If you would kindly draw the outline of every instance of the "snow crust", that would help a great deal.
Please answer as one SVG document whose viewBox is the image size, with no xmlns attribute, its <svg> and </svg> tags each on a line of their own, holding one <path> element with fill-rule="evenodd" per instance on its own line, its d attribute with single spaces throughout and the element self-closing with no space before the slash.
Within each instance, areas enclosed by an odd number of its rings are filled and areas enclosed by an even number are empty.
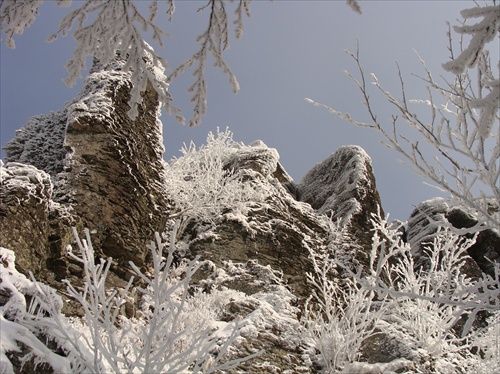
<svg viewBox="0 0 500 374">
<path fill-rule="evenodd" d="M 33 195 L 37 196 L 37 188 L 41 188 L 41 193 L 50 196 L 53 188 L 50 177 L 47 173 L 33 166 L 17 162 L 8 162 L 5 166 L 2 160 L 0 160 L 0 181 L 5 189 L 21 189 L 25 191 L 27 196 L 29 195 Z"/>
</svg>

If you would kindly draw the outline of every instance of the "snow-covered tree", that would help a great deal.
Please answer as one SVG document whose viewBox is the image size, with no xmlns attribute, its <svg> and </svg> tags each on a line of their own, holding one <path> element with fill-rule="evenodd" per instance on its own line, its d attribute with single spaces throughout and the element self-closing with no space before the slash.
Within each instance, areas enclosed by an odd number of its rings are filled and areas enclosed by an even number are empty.
<svg viewBox="0 0 500 374">
<path fill-rule="evenodd" d="M 451 194 L 451 203 L 464 207 L 478 219 L 478 225 L 470 231 L 500 228 L 500 122 L 500 80 L 494 66 L 500 67 L 500 62 L 492 63 L 487 48 L 489 42 L 495 43 L 500 31 L 500 5 L 492 5 L 466 9 L 461 12 L 464 19 L 463 25 L 453 28 L 459 39 L 459 52 L 457 56 L 451 29 L 448 34 L 451 59 L 442 66 L 454 76 L 452 81 L 437 82 L 421 58 L 426 75 L 422 78 L 427 84 L 429 96 L 426 100 L 410 100 L 400 70 L 399 75 L 403 97 L 398 98 L 386 90 L 374 74 L 369 74 L 373 85 L 398 112 L 385 122 L 378 116 L 370 95 L 370 85 L 361 63 L 359 49 L 354 53 L 348 52 L 358 67 L 358 78 L 347 72 L 360 90 L 371 122 L 360 122 L 347 113 L 343 113 L 309 99 L 305 99 L 317 106 L 322 106 L 351 124 L 372 129 L 381 134 L 385 145 L 399 153 L 415 171 L 441 189 Z M 431 118 L 426 120 L 426 111 L 420 112 L 412 106 L 421 104 L 429 108 Z M 401 122 L 406 123 L 411 132 L 401 131 Z M 422 145 L 421 139 L 432 148 Z"/>
</svg>

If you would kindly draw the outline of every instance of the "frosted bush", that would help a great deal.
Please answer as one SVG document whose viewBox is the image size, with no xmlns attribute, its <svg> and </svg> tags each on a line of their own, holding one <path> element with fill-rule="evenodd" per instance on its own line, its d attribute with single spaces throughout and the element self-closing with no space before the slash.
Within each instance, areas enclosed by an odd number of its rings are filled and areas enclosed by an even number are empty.
<svg viewBox="0 0 500 374">
<path fill-rule="evenodd" d="M 311 260 L 314 266 L 314 273 L 307 275 L 315 289 L 311 301 L 306 307 L 305 325 L 309 334 L 309 345 L 319 352 L 318 362 L 329 372 L 344 370 L 380 370 L 369 364 L 358 364 L 363 343 L 369 336 L 382 332 L 410 354 L 393 364 L 405 366 L 407 357 L 422 370 L 431 370 L 424 365 L 430 365 L 438 372 L 454 372 L 458 365 L 472 371 L 475 367 L 480 372 L 495 372 L 499 367 L 498 311 L 500 300 L 498 281 L 498 265 L 496 277 L 485 275 L 476 281 L 468 277 L 461 270 L 469 259 L 467 251 L 475 242 L 475 236 L 469 239 L 458 236 L 447 228 L 441 228 L 431 242 L 425 245 L 424 253 L 415 261 L 409 244 L 403 241 L 400 225 L 388 225 L 386 220 L 379 215 L 374 215 L 372 222 L 374 233 L 368 269 L 352 269 L 337 255 L 344 253 L 340 249 L 347 238 L 342 235 L 342 228 L 337 225 L 331 224 L 333 240 L 328 248 L 318 252 L 311 251 Z M 492 312 L 487 327 L 479 330 L 473 328 L 472 324 L 480 311 Z"/>
<path fill-rule="evenodd" d="M 344 226 L 330 222 L 331 229 L 328 247 L 318 251 L 310 250 L 310 257 L 315 271 L 307 274 L 308 280 L 314 288 L 311 296 L 306 304 L 304 323 L 307 333 L 307 343 L 313 350 L 318 351 L 319 355 L 314 354 L 316 361 L 330 373 L 340 370 L 347 364 L 359 360 L 361 346 L 364 340 L 375 333 L 376 323 L 383 311 L 383 302 L 375 301 L 373 291 L 361 288 L 358 284 L 349 280 L 342 282 L 338 281 L 342 265 L 336 260 L 337 255 L 341 253 L 347 236 Z"/>
<path fill-rule="evenodd" d="M 385 220 L 380 217 L 374 217 L 373 224 L 375 228 L 370 275 L 364 278 L 355 274 L 355 279 L 366 289 L 375 291 L 379 298 L 385 297 L 386 303 L 386 313 L 380 325 L 381 329 L 394 336 L 406 346 L 416 350 L 420 349 L 435 360 L 437 364 L 446 366 L 461 361 L 463 357 L 472 357 L 466 339 L 471 339 L 479 333 L 472 328 L 472 324 L 478 312 L 484 310 L 494 310 L 498 308 L 499 298 L 498 284 L 492 277 L 485 275 L 480 280 L 472 280 L 463 273 L 463 268 L 469 258 L 467 251 L 475 242 L 475 237 L 466 239 L 457 235 L 447 228 L 441 228 L 431 242 L 426 244 L 424 252 L 417 265 L 413 259 L 411 248 L 400 239 L 400 229 L 388 227 Z M 455 329 L 458 323 L 465 316 L 467 317 L 460 336 Z"/>
<path fill-rule="evenodd" d="M 173 160 L 167 165 L 166 180 L 166 188 L 173 200 L 177 211 L 177 215 L 182 217 L 185 225 L 189 221 L 194 219 L 198 222 L 212 223 L 226 211 L 230 210 L 237 214 L 246 214 L 254 202 L 263 202 L 268 195 L 265 189 L 259 188 L 258 181 L 244 181 L 243 176 L 236 170 L 229 168 L 228 163 L 232 155 L 244 149 L 251 149 L 253 148 L 234 141 L 232 132 L 227 129 L 223 132 L 217 131 L 216 135 L 210 132 L 207 138 L 207 144 L 198 148 L 191 142 L 189 146 L 185 146 L 181 149 L 182 157 Z"/>
<path fill-rule="evenodd" d="M 197 293 L 192 296 L 190 282 L 194 273 L 199 267 L 198 259 L 183 262 L 178 268 L 173 264 L 175 248 L 174 242 L 176 225 L 171 235 L 170 246 L 163 242 L 157 233 L 156 240 L 148 246 L 152 254 L 152 265 L 148 272 L 130 264 L 140 283 L 133 288 L 133 277 L 124 289 L 114 290 L 105 287 L 112 259 L 96 261 L 88 229 L 85 240 L 80 240 L 75 230 L 80 256 L 69 252 L 69 256 L 80 263 L 84 270 L 83 289 L 77 288 L 67 281 L 67 295 L 77 301 L 85 315 L 83 319 L 67 319 L 61 312 L 62 305 L 61 298 L 50 288 L 34 281 L 23 280 L 33 291 L 33 300 L 27 312 L 24 296 L 18 292 L 2 310 L 2 327 L 8 332 L 19 334 L 23 339 L 10 334 L 2 336 L 1 366 L 9 371 L 12 366 L 3 352 L 16 349 L 16 341 L 24 342 L 42 362 L 47 362 L 55 369 L 63 372 L 90 373 L 127 372 L 131 373 L 192 372 L 209 373 L 233 368 L 248 358 L 221 361 L 239 335 L 239 326 L 234 323 L 217 322 L 216 318 L 221 308 L 220 300 L 224 297 L 218 293 L 206 298 Z M 63 358 L 53 353 L 35 337 L 35 333 L 44 335 L 58 344 L 68 357 Z M 126 302 L 134 299 L 134 293 L 140 297 L 140 310 L 131 318 L 126 318 L 122 312 Z M 6 309 L 13 321 L 4 319 Z M 207 308 L 204 316 L 198 308 Z M 2 282 L 2 288 L 7 285 L 6 278 Z M 13 262 L 9 257 L 9 266 L 13 267 Z"/>
<path fill-rule="evenodd" d="M 316 358 L 317 362 L 330 373 L 342 369 L 346 364 L 355 362 L 359 359 L 361 347 L 364 340 L 376 333 L 376 322 L 380 318 L 382 311 L 379 304 L 372 301 L 374 294 L 349 282 L 342 288 L 330 284 L 325 287 L 321 296 L 315 297 L 319 304 L 306 304 L 305 326 L 307 333 L 307 340 L 308 345 L 319 352 Z M 326 294 L 330 296 L 327 304 L 320 298 Z M 332 282 L 326 278 L 325 283 Z"/>
</svg>

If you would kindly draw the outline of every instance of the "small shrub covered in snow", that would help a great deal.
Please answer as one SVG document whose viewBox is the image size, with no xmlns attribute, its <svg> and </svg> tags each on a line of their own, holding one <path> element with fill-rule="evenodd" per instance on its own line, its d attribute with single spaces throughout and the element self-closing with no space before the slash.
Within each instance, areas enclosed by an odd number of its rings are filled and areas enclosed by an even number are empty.
<svg viewBox="0 0 500 374">
<path fill-rule="evenodd" d="M 498 285 L 498 268 L 496 278 L 486 275 L 476 281 L 467 277 L 461 270 L 468 258 L 467 249 L 475 242 L 475 237 L 467 240 L 442 227 L 426 247 L 417 264 L 414 258 L 410 246 L 401 239 L 402 231 L 379 216 L 373 218 L 374 234 L 369 268 L 353 270 L 335 256 L 344 242 L 341 228 L 331 224 L 337 241 L 332 241 L 332 247 L 322 252 L 310 252 L 315 271 L 308 278 L 315 288 L 312 303 L 306 307 L 305 325 L 309 335 L 309 345 L 317 351 L 316 361 L 329 372 L 356 370 L 360 372 L 380 372 L 382 366 L 356 362 L 367 359 L 362 357 L 363 345 L 368 338 L 378 335 L 383 339 L 390 340 L 397 349 L 394 365 L 404 367 L 411 361 L 417 371 L 447 373 L 462 372 L 460 368 L 488 373 L 499 369 L 498 332 L 498 311 L 500 300 L 500 293 Z M 472 325 L 480 311 L 492 314 L 485 328 L 478 329 Z M 350 275 L 346 281 L 337 281 L 341 273 Z"/>
<path fill-rule="evenodd" d="M 253 146 L 246 146 L 233 140 L 233 134 L 227 129 L 223 132 L 218 131 L 216 135 L 209 133 L 206 144 L 198 148 L 192 143 L 188 146 L 184 146 L 181 150 L 183 156 L 170 162 L 167 166 L 166 177 L 167 189 L 173 200 L 179 216 L 183 217 L 184 225 L 193 219 L 198 222 L 211 223 L 225 212 L 230 210 L 237 214 L 246 214 L 252 203 L 264 201 L 267 196 L 266 190 L 257 185 L 256 181 L 245 181 L 243 175 L 230 166 L 233 155 L 246 149 L 255 150 Z"/>
<path fill-rule="evenodd" d="M 175 247 L 172 241 L 168 247 L 157 234 L 156 241 L 149 245 L 152 255 L 153 266 L 148 274 L 131 263 L 134 272 L 140 281 L 140 286 L 132 287 L 133 278 L 123 290 L 110 290 L 105 286 L 112 259 L 96 261 L 88 229 L 85 240 L 80 240 L 75 232 L 80 254 L 68 253 L 84 267 L 84 284 L 82 290 L 67 282 L 68 295 L 80 304 L 84 313 L 84 319 L 68 319 L 61 313 L 62 301 L 51 288 L 29 280 L 15 271 L 13 253 L 2 248 L 2 262 L 0 266 L 1 288 L 10 290 L 11 295 L 7 303 L 0 308 L 2 332 L 0 361 L 2 370 L 12 371 L 12 365 L 6 355 L 7 351 L 18 351 L 18 341 L 30 349 L 29 357 L 35 356 L 35 362 L 46 362 L 58 372 L 92 373 L 123 372 L 151 373 L 188 371 L 208 373 L 233 368 L 248 358 L 221 361 L 239 334 L 239 326 L 234 323 L 214 323 L 217 307 L 216 298 L 210 301 L 199 295 L 191 296 L 189 292 L 192 276 L 199 266 L 197 259 L 185 262 L 178 267 L 173 265 Z M 141 309 L 133 318 L 127 318 L 120 312 L 124 304 L 132 295 L 132 290 L 141 296 Z M 55 354 L 39 340 L 36 334 L 42 334 L 48 339 L 55 341 L 67 357 Z M 204 315 L 193 311 L 208 306 L 215 311 Z M 25 293 L 34 296 L 31 305 L 26 309 Z M 175 230 L 170 236 L 175 240 Z"/>
</svg>

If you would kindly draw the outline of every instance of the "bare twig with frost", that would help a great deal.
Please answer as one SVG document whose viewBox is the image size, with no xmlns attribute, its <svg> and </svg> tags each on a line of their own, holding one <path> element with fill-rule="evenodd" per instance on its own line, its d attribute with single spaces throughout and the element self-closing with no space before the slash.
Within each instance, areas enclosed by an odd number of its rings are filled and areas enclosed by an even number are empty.
<svg viewBox="0 0 500 374">
<path fill-rule="evenodd" d="M 238 324 L 227 324 L 224 330 L 219 332 L 199 321 L 186 321 L 186 306 L 190 297 L 188 292 L 193 275 L 199 267 L 198 259 L 185 262 L 179 272 L 173 265 L 177 224 L 171 234 L 171 244 L 167 246 L 157 233 L 155 241 L 148 246 L 152 255 L 151 275 L 131 263 L 132 268 L 142 285 L 133 288 L 142 298 L 141 317 L 127 318 L 120 312 L 131 293 L 133 279 L 121 290 L 111 290 L 105 287 L 112 259 L 102 260 L 96 265 L 89 231 L 86 229 L 86 239 L 80 240 L 75 230 L 75 236 L 80 252 L 80 257 L 70 253 L 73 258 L 81 263 L 84 270 L 84 287 L 79 289 L 67 281 L 68 294 L 82 307 L 85 316 L 83 332 L 78 333 L 70 327 L 66 319 L 60 312 L 60 305 L 54 302 L 47 288 L 38 286 L 39 295 L 35 299 L 25 323 L 49 332 L 69 355 L 73 370 L 95 373 L 118 372 L 158 373 L 163 372 L 181 372 L 185 371 L 209 373 L 233 368 L 257 354 L 233 360 L 221 361 L 239 334 Z"/>
<path fill-rule="evenodd" d="M 498 113 L 500 105 L 500 79 L 495 78 L 485 46 L 497 35 L 500 25 L 500 6 L 490 6 L 463 10 L 462 15 L 466 18 L 483 17 L 483 21 L 475 25 L 456 27 L 455 31 L 461 34 L 471 34 L 472 38 L 467 48 L 461 52 L 459 56 L 444 65 L 445 69 L 456 74 L 453 82 L 438 83 L 420 57 L 426 76 L 422 78 L 428 85 L 429 98 L 425 100 L 408 100 L 403 78 L 398 65 L 398 71 L 402 94 L 401 98 L 396 97 L 385 89 L 374 74 L 370 74 L 371 83 L 399 113 L 389 120 L 390 126 L 386 126 L 378 117 L 370 97 L 367 78 L 361 63 L 358 46 L 356 53 L 347 52 L 354 60 L 358 69 L 358 77 L 347 73 L 360 91 L 371 121 L 367 123 L 355 120 L 347 113 L 342 113 L 325 105 L 306 99 L 315 105 L 323 107 L 353 125 L 370 128 L 382 135 L 384 145 L 402 155 L 412 169 L 441 189 L 449 192 L 456 203 L 465 207 L 478 219 L 479 223 L 472 231 L 489 228 L 496 229 L 500 228 L 500 118 Z M 435 155 L 425 150 L 418 140 L 413 140 L 399 130 L 401 120 L 423 140 L 435 150 Z M 430 110 L 431 118 L 427 121 L 411 108 L 411 104 L 425 104 Z M 472 78 L 472 68 L 476 70 L 479 78 Z M 450 51 L 453 57 L 453 49 L 450 31 Z"/>
<path fill-rule="evenodd" d="M 78 79 L 82 77 L 81 72 L 86 69 L 85 62 L 87 56 L 94 56 L 102 65 L 107 65 L 119 54 L 127 60 L 124 68 L 132 73 L 132 83 L 129 115 L 134 119 L 138 113 L 138 107 L 142 102 L 141 94 L 145 91 L 148 81 L 152 84 L 167 112 L 174 115 L 179 122 L 185 122 L 178 108 L 174 106 L 172 97 L 168 90 L 169 83 L 183 72 L 185 68 L 196 63 L 195 82 L 189 90 L 194 104 L 193 117 L 190 121 L 190 125 L 198 125 L 206 111 L 206 93 L 205 66 L 209 53 L 214 57 L 216 66 L 229 76 L 234 92 L 240 90 L 236 79 L 223 58 L 223 53 L 229 46 L 229 24 L 230 18 L 226 10 L 229 1 L 223 0 L 210 0 L 201 10 L 206 8 L 210 9 L 208 30 L 197 38 L 200 43 L 200 50 L 177 68 L 168 79 L 164 74 L 164 69 L 170 69 L 167 63 L 144 39 L 146 33 L 150 33 L 152 41 L 163 47 L 164 37 L 168 35 L 158 23 L 158 0 L 150 0 L 147 16 L 143 14 L 136 1 L 128 0 L 86 0 L 81 2 L 74 2 L 79 5 L 62 18 L 58 31 L 48 37 L 47 41 L 54 41 L 59 35 L 65 36 L 73 30 L 73 35 L 77 43 L 73 56 L 66 66 L 68 73 L 65 83 L 69 86 L 74 85 Z M 0 4 L 0 19 L 1 29 L 8 47 L 15 48 L 14 35 L 21 35 L 35 20 L 42 0 L 2 0 Z M 239 0 L 235 10 L 235 35 L 237 39 L 243 35 L 243 19 L 250 16 L 249 6 L 252 0 Z M 168 20 L 172 21 L 175 10 L 175 0 L 166 0 Z M 58 0 L 57 5 L 64 8 L 73 4 L 72 0 Z"/>
<path fill-rule="evenodd" d="M 197 52 L 175 69 L 169 77 L 169 82 L 177 77 L 188 67 L 196 66 L 193 74 L 195 81 L 187 91 L 192 94 L 191 100 L 194 104 L 193 118 L 190 121 L 190 126 L 198 126 L 201 122 L 201 117 L 206 114 L 207 98 L 207 85 L 205 75 L 205 68 L 209 54 L 213 57 L 215 61 L 214 66 L 221 69 L 229 78 L 234 93 L 239 92 L 239 85 L 235 76 L 223 58 L 223 52 L 229 48 L 229 19 L 226 9 L 226 5 L 224 1 L 210 0 L 206 5 L 197 11 L 202 11 L 206 8 L 210 8 L 210 14 L 208 26 L 205 32 L 199 35 L 196 40 L 200 43 L 200 48 Z M 250 16 L 248 5 L 251 1 L 240 1 L 239 5 L 236 10 L 237 17 L 236 22 L 236 38 L 241 37 L 243 30 L 243 15 Z"/>
</svg>

